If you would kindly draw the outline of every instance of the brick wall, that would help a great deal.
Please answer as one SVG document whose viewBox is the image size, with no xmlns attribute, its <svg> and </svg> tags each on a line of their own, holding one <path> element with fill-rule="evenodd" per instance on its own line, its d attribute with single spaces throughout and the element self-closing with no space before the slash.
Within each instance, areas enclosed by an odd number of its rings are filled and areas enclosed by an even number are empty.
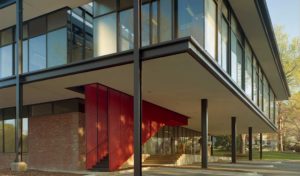
<svg viewBox="0 0 300 176">
<path fill-rule="evenodd" d="M 23 158 L 25 162 L 27 162 L 29 168 L 37 169 L 76 170 L 85 170 L 85 123 L 84 113 L 73 112 L 75 113 L 68 113 L 64 114 L 34 117 L 29 118 L 29 126 L 28 149 L 28 153 L 24 154 Z M 14 161 L 15 157 L 15 153 L 0 153 L 0 168 L 10 168 L 10 163 Z"/>
<path fill-rule="evenodd" d="M 69 113 L 56 115 L 52 115 L 39 117 L 33 117 L 29 118 L 28 162 L 29 168 L 48 169 L 80 170 L 83 170 L 85 167 L 85 155 L 84 116 L 82 113 L 76 113 Z"/>
</svg>

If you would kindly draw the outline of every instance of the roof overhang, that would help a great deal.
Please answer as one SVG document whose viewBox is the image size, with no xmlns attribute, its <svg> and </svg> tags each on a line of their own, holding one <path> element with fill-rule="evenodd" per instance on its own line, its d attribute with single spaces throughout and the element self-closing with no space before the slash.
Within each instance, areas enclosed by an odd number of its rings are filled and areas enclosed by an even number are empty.
<svg viewBox="0 0 300 176">
<path fill-rule="evenodd" d="M 230 3 L 250 43 L 269 82 L 278 100 L 285 100 L 289 98 L 290 94 L 286 78 L 284 73 L 276 40 L 271 21 L 265 0 L 229 0 Z"/>
<path fill-rule="evenodd" d="M 34 18 L 51 12 L 64 7 L 68 7 L 73 8 L 86 4 L 92 0 L 23 0 L 23 20 L 26 21 Z M 3 0 L 5 1 L 0 1 L 0 18 L 1 16 L 0 30 L 3 29 L 10 27 L 16 24 L 16 7 L 15 0 Z"/>
</svg>

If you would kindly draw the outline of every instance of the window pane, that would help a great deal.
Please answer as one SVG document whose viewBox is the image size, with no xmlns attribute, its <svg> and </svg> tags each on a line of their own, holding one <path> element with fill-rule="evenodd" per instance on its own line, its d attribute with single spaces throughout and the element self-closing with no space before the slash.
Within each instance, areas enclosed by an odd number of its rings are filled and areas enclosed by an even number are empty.
<svg viewBox="0 0 300 176">
<path fill-rule="evenodd" d="M 273 123 L 275 123 L 274 118 L 274 113 L 275 115 L 274 110 L 274 96 L 273 91 L 270 91 L 270 118 Z"/>
<path fill-rule="evenodd" d="M 97 16 L 105 14 L 113 11 L 116 10 L 116 0 L 95 0 L 94 3 L 94 15 Z"/>
<path fill-rule="evenodd" d="M 142 46 L 146 46 L 150 44 L 150 4 L 148 3 L 149 4 L 144 4 L 142 7 Z"/>
<path fill-rule="evenodd" d="M 264 97 L 264 111 L 266 116 L 269 117 L 269 88 L 268 83 L 265 77 L 264 78 L 263 80 L 264 84 L 264 93 L 263 91 Z"/>
<path fill-rule="evenodd" d="M 115 53 L 116 51 L 117 41 L 116 26 L 116 13 L 112 14 L 97 18 L 94 21 L 94 56 L 100 56 L 108 54 Z"/>
<path fill-rule="evenodd" d="M 264 92 L 263 87 L 264 87 L 263 84 L 263 78 L 261 68 L 259 68 L 259 106 L 262 111 L 263 109 L 263 90 Z"/>
<path fill-rule="evenodd" d="M 210 0 L 206 0 L 205 3 L 205 25 L 205 48 L 208 52 L 213 58 L 216 58 L 216 5 L 214 1 Z"/>
<path fill-rule="evenodd" d="M 236 38 L 236 37 L 232 32 L 231 39 L 231 76 L 236 83 L 241 87 L 242 87 L 242 55 L 242 49 Z"/>
<path fill-rule="evenodd" d="M 221 44 L 220 46 L 221 54 L 219 54 L 220 57 L 219 62 L 222 68 L 226 71 L 227 71 L 227 67 L 228 53 L 228 25 L 224 18 L 222 18 L 221 27 Z"/>
<path fill-rule="evenodd" d="M 29 70 L 32 71 L 38 70 L 46 68 L 46 36 L 44 35 L 42 36 L 36 37 L 29 40 Z"/>
<path fill-rule="evenodd" d="M 40 17 L 38 18 L 33 20 L 29 22 L 29 36 L 32 37 L 39 35 L 45 34 L 46 32 L 47 25 L 46 24 L 46 17 Z"/>
<path fill-rule="evenodd" d="M 67 62 L 67 29 L 65 28 L 63 28 L 56 31 L 51 32 L 47 34 L 47 65 L 48 67 L 66 64 Z"/>
<path fill-rule="evenodd" d="M 251 98 L 252 98 L 252 55 L 250 46 L 247 44 L 246 43 L 245 52 L 245 60 L 246 58 L 245 63 L 245 91 L 247 95 Z"/>
<path fill-rule="evenodd" d="M 64 9 L 59 11 L 48 15 L 47 24 L 48 22 L 48 31 L 50 31 L 63 27 L 67 25 L 67 11 Z"/>
<path fill-rule="evenodd" d="M 133 28 L 133 10 L 131 9 L 129 10 L 128 10 L 120 12 L 120 24 L 119 28 L 120 34 L 119 33 L 120 37 L 119 45 L 120 51 L 123 51 L 128 50 L 133 48 L 134 33 Z"/>
<path fill-rule="evenodd" d="M 7 76 L 12 76 L 13 72 L 13 49 L 12 45 L 10 45 L 0 48 L 0 78 L 9 77 Z"/>
<path fill-rule="evenodd" d="M 71 13 L 72 29 L 73 30 L 69 32 L 69 38 L 71 38 L 70 45 L 72 53 L 71 62 L 79 61 L 83 59 L 83 43 L 84 31 L 83 32 L 84 25 L 83 27 L 84 23 L 82 16 L 82 10 L 78 9 L 73 9 Z"/>
<path fill-rule="evenodd" d="M 156 1 L 152 3 L 152 20 L 151 18 L 152 28 L 151 30 L 152 34 L 152 44 L 154 44 L 158 43 L 158 7 L 157 3 L 158 5 L 157 1 Z"/>
<path fill-rule="evenodd" d="M 172 38 L 172 1 L 170 0 L 163 0 L 161 1 L 160 2 L 160 42 L 161 42 L 173 39 Z"/>
<path fill-rule="evenodd" d="M 85 58 L 93 58 L 93 17 L 86 13 L 85 16 L 85 43 L 86 41 L 85 46 Z"/>
<path fill-rule="evenodd" d="M 258 75 L 259 77 L 257 66 L 256 58 L 254 56 L 253 58 L 253 100 L 256 105 L 258 105 L 258 89 L 259 91 L 258 84 L 258 80 L 259 82 Z"/>
<path fill-rule="evenodd" d="M 1 40 L 0 44 L 3 45 L 1 46 L 13 43 L 13 32 L 12 28 L 10 28 L 1 32 Z"/>
<path fill-rule="evenodd" d="M 15 152 L 15 119 L 10 119 L 8 120 L 4 120 L 4 132 L 5 138 L 4 136 L 5 144 L 5 152 Z"/>
<path fill-rule="evenodd" d="M 24 40 L 26 41 L 23 41 L 23 66 L 22 64 L 23 69 L 23 73 L 29 72 L 28 71 L 28 40 Z"/>
<path fill-rule="evenodd" d="M 193 36 L 203 47 L 204 43 L 204 1 L 202 0 L 178 0 L 178 37 L 180 37 Z"/>
<path fill-rule="evenodd" d="M 28 118 L 22 118 L 22 151 L 24 152 L 28 152 Z"/>
</svg>

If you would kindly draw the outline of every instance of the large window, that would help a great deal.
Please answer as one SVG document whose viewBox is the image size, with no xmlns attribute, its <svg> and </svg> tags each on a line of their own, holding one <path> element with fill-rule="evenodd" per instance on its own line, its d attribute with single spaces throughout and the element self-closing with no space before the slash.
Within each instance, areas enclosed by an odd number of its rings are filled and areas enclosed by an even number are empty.
<svg viewBox="0 0 300 176">
<path fill-rule="evenodd" d="M 269 92 L 269 88 L 268 83 L 264 75 L 263 80 L 263 87 L 264 85 L 263 91 L 264 89 L 263 96 L 264 103 L 263 105 L 263 109 L 266 116 L 269 117 L 269 110 L 270 106 L 268 105 L 270 105 Z"/>
<path fill-rule="evenodd" d="M 4 117 L 4 151 L 9 153 L 10 152 L 15 152 L 15 124 L 16 126 L 15 119 L 15 109 L 13 108 L 8 108 L 10 109 L 6 109 L 3 111 Z"/>
<path fill-rule="evenodd" d="M 151 3 L 152 10 L 151 13 L 152 13 L 151 20 L 151 32 L 152 36 L 151 40 L 152 42 L 150 43 L 154 44 L 158 43 L 158 5 L 157 1 L 155 1 Z"/>
<path fill-rule="evenodd" d="M 116 13 L 112 13 L 114 14 L 111 14 L 94 19 L 94 56 L 100 56 L 108 54 L 115 53 L 117 50 L 117 42 L 116 23 Z"/>
<path fill-rule="evenodd" d="M 42 35 L 42 36 L 35 37 L 30 39 L 29 42 L 29 71 L 34 71 L 46 68 L 46 35 Z"/>
<path fill-rule="evenodd" d="M 142 5 L 142 33 L 141 31 L 142 35 L 142 46 L 145 46 L 150 45 L 150 21 L 151 23 L 150 18 L 150 5 L 149 3 Z"/>
<path fill-rule="evenodd" d="M 258 69 L 257 60 L 254 56 L 253 58 L 253 100 L 256 105 L 259 105 L 258 100 L 259 100 L 258 96 L 259 98 L 259 74 Z"/>
<path fill-rule="evenodd" d="M 128 9 L 130 10 L 127 10 L 120 12 L 119 17 L 120 15 L 119 33 L 119 37 L 120 41 L 118 42 L 119 44 L 119 50 L 122 51 L 133 49 L 134 36 L 133 21 L 133 9 Z"/>
<path fill-rule="evenodd" d="M 263 106 L 264 102 L 263 99 L 264 95 L 263 97 L 264 93 L 263 95 L 264 90 L 263 79 L 263 74 L 261 69 L 259 66 L 259 106 L 261 110 L 263 110 Z"/>
<path fill-rule="evenodd" d="M 28 152 L 28 129 L 29 125 L 28 122 L 28 118 L 22 118 L 22 151 L 24 152 Z"/>
<path fill-rule="evenodd" d="M 251 99 L 252 97 L 252 64 L 253 66 L 252 61 L 252 54 L 251 49 L 249 45 L 249 44 L 246 43 L 245 48 L 245 91 L 249 98 Z"/>
<path fill-rule="evenodd" d="M 172 4 L 172 0 L 161 0 L 160 3 L 160 38 L 160 42 L 161 42 L 173 39 L 172 38 Z"/>
<path fill-rule="evenodd" d="M 234 33 L 232 31 L 231 40 L 231 76 L 233 79 L 238 85 L 238 86 L 242 87 L 242 59 L 243 55 L 242 48 L 236 37 Z"/>
<path fill-rule="evenodd" d="M 270 118 L 272 122 L 276 123 L 275 120 L 275 96 L 272 90 L 270 90 Z"/>
<path fill-rule="evenodd" d="M 3 47 L 0 47 L 0 78 L 8 77 L 13 75 L 13 45 L 11 44 Z"/>
<path fill-rule="evenodd" d="M 47 66 L 49 67 L 66 64 L 67 62 L 67 29 L 65 28 L 64 28 L 48 33 L 47 36 Z"/>
<path fill-rule="evenodd" d="M 227 68 L 228 58 L 228 26 L 229 26 L 225 18 L 226 17 L 222 17 L 221 22 L 221 29 L 220 45 L 219 50 L 220 48 L 219 59 L 219 63 L 224 70 L 227 71 L 228 67 Z"/>
<path fill-rule="evenodd" d="M 178 0 L 178 37 L 181 37 L 192 36 L 198 41 L 200 45 L 204 46 L 204 0 Z"/>
<path fill-rule="evenodd" d="M 0 114 L 0 153 L 4 152 L 3 151 L 3 144 L 4 142 L 3 139 L 4 141 L 3 136 L 4 136 L 3 129 L 4 125 L 3 120 L 3 115 L 1 111 Z"/>
<path fill-rule="evenodd" d="M 211 0 L 205 0 L 205 48 L 212 57 L 216 59 L 216 24 L 217 16 L 216 18 L 217 12 L 217 7 L 215 2 Z"/>
</svg>

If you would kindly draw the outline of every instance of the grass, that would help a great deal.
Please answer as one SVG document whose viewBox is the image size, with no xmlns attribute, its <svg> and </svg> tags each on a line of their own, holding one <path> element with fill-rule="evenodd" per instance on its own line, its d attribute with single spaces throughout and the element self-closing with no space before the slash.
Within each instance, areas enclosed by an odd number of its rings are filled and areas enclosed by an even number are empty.
<svg viewBox="0 0 300 176">
<path fill-rule="evenodd" d="M 266 160 L 300 160 L 300 153 L 292 152 L 286 152 L 268 151 L 264 151 L 263 154 L 263 159 Z M 229 151 L 215 150 L 214 151 L 214 156 L 231 156 L 231 154 Z M 248 153 L 246 152 L 247 153 L 243 155 L 241 154 L 237 154 L 237 157 L 240 159 L 247 159 L 248 157 Z M 259 151 L 255 150 L 253 152 L 253 159 L 259 159 Z"/>
</svg>

